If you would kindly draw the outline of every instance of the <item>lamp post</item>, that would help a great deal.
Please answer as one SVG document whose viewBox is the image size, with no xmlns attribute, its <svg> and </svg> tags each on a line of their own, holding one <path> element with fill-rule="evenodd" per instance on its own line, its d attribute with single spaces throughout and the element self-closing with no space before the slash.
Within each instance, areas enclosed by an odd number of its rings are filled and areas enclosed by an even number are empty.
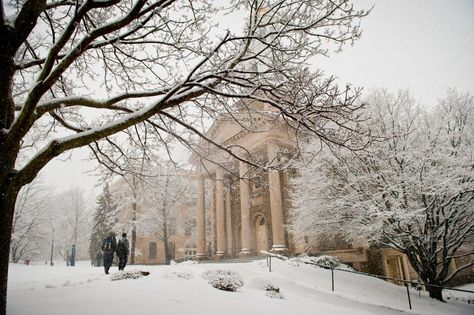
<svg viewBox="0 0 474 315">
<path fill-rule="evenodd" d="M 70 258 L 70 266 L 75 266 L 76 249 L 76 245 L 74 243 L 72 246 Z"/>
<path fill-rule="evenodd" d="M 53 227 L 52 233 L 53 231 L 52 236 L 51 250 L 50 259 L 50 266 L 53 266 L 54 265 L 53 260 L 54 244 L 54 238 L 55 230 Z"/>
</svg>

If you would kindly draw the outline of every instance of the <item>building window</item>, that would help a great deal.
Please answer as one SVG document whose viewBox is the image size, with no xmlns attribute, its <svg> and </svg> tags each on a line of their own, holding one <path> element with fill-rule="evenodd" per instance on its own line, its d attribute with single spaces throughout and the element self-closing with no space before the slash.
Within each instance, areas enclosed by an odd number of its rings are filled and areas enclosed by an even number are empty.
<svg viewBox="0 0 474 315">
<path fill-rule="evenodd" d="M 170 218 L 168 221 L 168 235 L 176 235 L 177 228 L 176 225 L 176 218 Z"/>
<path fill-rule="evenodd" d="M 149 245 L 149 259 L 156 259 L 157 255 L 157 243 L 155 242 L 150 242 Z"/>
<path fill-rule="evenodd" d="M 186 219 L 185 228 L 185 236 L 191 236 L 192 234 L 193 229 L 197 226 L 197 222 L 196 219 L 192 218 L 188 218 Z"/>
<path fill-rule="evenodd" d="M 254 190 L 258 190 L 262 188 L 264 185 L 264 180 L 262 176 L 261 175 L 257 175 L 254 179 L 253 182 L 254 186 Z"/>
</svg>

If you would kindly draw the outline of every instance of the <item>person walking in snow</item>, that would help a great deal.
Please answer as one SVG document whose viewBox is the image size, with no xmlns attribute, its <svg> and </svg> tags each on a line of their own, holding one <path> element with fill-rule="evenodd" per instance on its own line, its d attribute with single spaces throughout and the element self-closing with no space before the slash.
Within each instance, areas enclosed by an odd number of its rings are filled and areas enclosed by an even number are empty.
<svg viewBox="0 0 474 315">
<path fill-rule="evenodd" d="M 114 256 L 114 252 L 116 252 L 117 246 L 117 244 L 114 232 L 110 232 L 107 237 L 103 240 L 102 245 L 103 258 L 105 274 L 109 274 L 109 270 L 112 264 Z"/>
<path fill-rule="evenodd" d="M 129 242 L 127 238 L 126 237 L 126 233 L 122 233 L 122 238 L 118 241 L 117 250 L 117 255 L 119 259 L 119 270 L 124 270 L 124 269 L 126 265 L 129 252 Z"/>
</svg>

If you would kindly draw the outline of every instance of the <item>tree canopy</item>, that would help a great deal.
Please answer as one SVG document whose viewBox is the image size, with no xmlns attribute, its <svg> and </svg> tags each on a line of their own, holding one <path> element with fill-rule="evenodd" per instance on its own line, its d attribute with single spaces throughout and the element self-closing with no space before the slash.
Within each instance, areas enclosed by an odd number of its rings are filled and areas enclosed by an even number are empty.
<svg viewBox="0 0 474 315">
<path fill-rule="evenodd" d="M 474 166 L 473 162 L 474 144 L 474 98 L 470 95 L 450 90 L 445 98 L 431 111 L 426 111 L 416 106 L 414 101 L 406 91 L 395 95 L 382 91 L 374 92 L 368 99 L 370 120 L 366 121 L 374 140 L 366 150 L 355 152 L 339 148 L 321 148 L 320 143 L 313 143 L 310 151 L 322 151 L 321 155 L 307 163 L 303 160 L 298 163 L 305 169 L 294 181 L 293 200 L 295 207 L 295 219 L 292 230 L 301 237 L 310 235 L 314 240 L 319 235 L 338 233 L 351 240 L 367 238 L 370 244 L 388 246 L 406 254 L 412 266 L 426 284 L 443 285 L 459 272 L 473 265 L 473 260 L 452 270 L 451 262 L 454 258 L 473 254 L 472 246 L 463 251 L 459 251 L 474 234 Z M 430 296 L 441 299 L 441 288 L 429 287 Z"/>
</svg>

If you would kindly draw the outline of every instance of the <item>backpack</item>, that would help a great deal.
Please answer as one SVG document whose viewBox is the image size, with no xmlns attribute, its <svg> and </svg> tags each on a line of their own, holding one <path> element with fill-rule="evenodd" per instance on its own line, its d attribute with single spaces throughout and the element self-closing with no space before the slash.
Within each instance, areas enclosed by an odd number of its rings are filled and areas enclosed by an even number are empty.
<svg viewBox="0 0 474 315">
<path fill-rule="evenodd" d="M 106 239 L 103 247 L 103 251 L 106 252 L 110 252 L 114 251 L 112 249 L 112 240 L 110 239 Z"/>
<path fill-rule="evenodd" d="M 118 243 L 117 250 L 117 254 L 124 255 L 126 255 L 128 250 L 128 247 L 126 243 L 127 241 L 123 239 L 120 239 Z"/>
</svg>

